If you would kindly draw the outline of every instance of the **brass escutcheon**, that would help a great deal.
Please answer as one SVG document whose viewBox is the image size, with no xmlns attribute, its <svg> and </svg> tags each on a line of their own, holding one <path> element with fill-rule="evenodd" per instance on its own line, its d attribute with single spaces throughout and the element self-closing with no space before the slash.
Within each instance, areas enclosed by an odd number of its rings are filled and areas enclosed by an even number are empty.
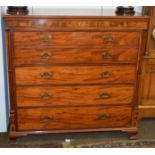
<svg viewBox="0 0 155 155">
<path fill-rule="evenodd" d="M 40 76 L 43 78 L 48 79 L 52 77 L 53 75 L 53 73 L 51 72 L 42 72 L 44 73 L 40 73 Z"/>
<path fill-rule="evenodd" d="M 44 59 L 48 59 L 52 57 L 52 53 L 42 53 L 38 56 L 40 56 L 40 58 Z"/>
<path fill-rule="evenodd" d="M 41 96 L 40 97 L 45 100 L 47 100 L 51 98 L 52 98 L 53 95 L 48 93 L 43 93 L 39 95 Z"/>
<path fill-rule="evenodd" d="M 112 93 L 110 92 L 103 92 L 105 93 L 101 93 L 100 96 L 101 98 L 106 99 L 110 98 L 112 95 Z"/>
<path fill-rule="evenodd" d="M 97 117 L 98 120 L 106 120 L 112 117 L 108 114 L 103 114 Z"/>
<path fill-rule="evenodd" d="M 49 36 L 40 36 L 39 39 L 45 41 L 49 41 L 53 39 L 53 36 L 51 35 L 47 35 Z"/>
<path fill-rule="evenodd" d="M 102 78 L 110 78 L 112 76 L 112 72 L 107 71 L 102 73 L 101 74 Z"/>
<path fill-rule="evenodd" d="M 113 57 L 112 54 L 108 53 L 109 52 L 105 52 L 101 54 L 102 58 L 112 58 Z"/>
<path fill-rule="evenodd" d="M 110 35 L 103 35 L 103 37 L 102 37 L 104 41 L 108 42 L 113 41 L 114 41 L 114 37 Z"/>
<path fill-rule="evenodd" d="M 45 115 L 47 116 L 43 116 L 40 118 L 44 121 L 49 121 L 54 119 L 54 117 L 53 116 L 49 116 Z"/>
</svg>

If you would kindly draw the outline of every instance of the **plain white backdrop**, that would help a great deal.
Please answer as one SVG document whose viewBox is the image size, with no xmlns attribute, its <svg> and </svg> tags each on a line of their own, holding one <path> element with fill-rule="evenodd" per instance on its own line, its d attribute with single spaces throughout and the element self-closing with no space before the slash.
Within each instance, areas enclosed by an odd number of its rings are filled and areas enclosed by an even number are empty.
<svg viewBox="0 0 155 155">
<path fill-rule="evenodd" d="M 6 132 L 7 130 L 7 126 L 8 122 L 7 119 L 8 114 L 7 109 L 8 111 L 7 97 L 6 95 L 7 89 L 5 85 L 7 79 L 6 78 L 5 74 L 6 72 L 4 68 L 6 67 L 4 59 L 5 59 L 4 56 L 4 50 L 2 40 L 3 42 L 2 37 L 3 39 L 2 34 L 2 7 L 0 7 L 0 132 Z"/>
</svg>

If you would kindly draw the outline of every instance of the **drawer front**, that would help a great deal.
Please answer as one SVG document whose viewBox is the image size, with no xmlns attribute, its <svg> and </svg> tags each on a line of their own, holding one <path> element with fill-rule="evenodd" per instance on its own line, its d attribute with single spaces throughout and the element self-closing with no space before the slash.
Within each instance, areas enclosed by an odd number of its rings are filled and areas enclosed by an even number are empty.
<svg viewBox="0 0 155 155">
<path fill-rule="evenodd" d="M 75 47 L 84 46 L 89 47 L 96 46 L 111 45 L 115 45 L 138 46 L 140 37 L 140 33 L 138 32 L 15 32 L 14 35 L 14 39 L 15 45 L 22 46 L 37 45 L 35 46 L 41 45 L 60 46 Z"/>
<path fill-rule="evenodd" d="M 129 66 L 124 65 L 120 66 L 55 66 L 51 67 L 47 66 L 41 67 L 17 67 L 15 71 L 16 73 L 16 84 L 19 85 L 27 85 L 46 84 L 69 84 L 74 83 L 78 84 L 103 83 L 133 83 L 135 82 L 136 74 L 136 67 L 131 65 Z"/>
<path fill-rule="evenodd" d="M 19 107 L 30 106 L 59 106 L 66 105 L 64 106 L 83 105 L 110 105 L 129 104 L 133 103 L 134 87 L 135 86 L 122 86 L 116 85 L 118 86 L 71 86 L 43 87 L 17 87 L 16 92 L 17 90 L 17 104 Z"/>
<path fill-rule="evenodd" d="M 120 48 L 115 47 L 111 48 L 107 48 L 89 49 L 78 48 L 74 49 L 70 48 L 65 49 L 45 48 L 39 49 L 31 48 L 33 49 L 17 48 L 15 50 L 15 61 L 16 65 L 25 64 L 33 64 L 38 63 L 36 64 L 47 63 L 110 63 L 134 63 L 137 61 L 138 49 L 132 48 Z"/>
<path fill-rule="evenodd" d="M 114 108 L 106 107 L 86 107 L 82 108 L 78 107 L 70 108 L 72 107 L 69 107 L 65 108 L 46 108 L 40 109 L 42 108 L 36 109 L 19 109 L 17 110 L 18 122 L 18 129 L 21 130 L 62 130 L 83 129 L 92 129 L 103 128 L 122 127 L 126 127 L 130 125 L 131 119 L 131 112 L 132 112 L 131 108 L 125 107 L 112 107 Z"/>
</svg>

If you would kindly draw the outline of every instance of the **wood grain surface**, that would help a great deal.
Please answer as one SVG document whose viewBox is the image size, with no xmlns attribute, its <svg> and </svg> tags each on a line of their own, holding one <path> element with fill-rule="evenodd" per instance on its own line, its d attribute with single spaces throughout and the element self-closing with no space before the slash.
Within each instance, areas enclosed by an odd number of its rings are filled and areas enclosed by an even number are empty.
<svg viewBox="0 0 155 155">
<path fill-rule="evenodd" d="M 126 127 L 130 125 L 131 117 L 131 108 L 127 107 L 112 107 L 114 108 L 95 106 L 97 107 L 73 108 L 69 107 L 65 108 L 58 108 L 28 109 L 18 109 L 17 113 L 18 117 L 18 129 L 21 130 L 37 130 L 41 129 L 42 130 L 46 130 L 51 129 L 49 130 L 74 129 L 86 129 L 91 128 L 122 127 Z"/>
<path fill-rule="evenodd" d="M 34 107 L 41 106 L 66 106 L 83 105 L 81 106 L 90 105 L 115 105 L 132 104 L 134 100 L 134 86 L 119 85 L 109 86 L 100 85 L 98 86 L 65 86 L 45 87 L 17 87 L 17 106 L 22 107 L 27 107 L 27 106 L 31 107 L 36 106 Z"/>
<path fill-rule="evenodd" d="M 106 45 L 118 46 L 121 45 L 134 47 L 138 47 L 139 44 L 140 34 L 139 32 L 15 32 L 14 35 L 14 40 L 15 46 L 19 46 L 46 45 L 50 46 L 69 47 L 90 47 L 103 47 Z"/>
<path fill-rule="evenodd" d="M 74 48 L 61 49 L 37 47 L 38 48 L 15 48 L 15 63 L 16 65 L 31 64 L 45 64 L 49 63 L 53 64 L 62 63 L 137 63 L 138 49 L 134 48 L 126 48 L 116 47 L 110 48 L 112 47 L 93 49 L 95 48 L 80 48 L 72 49 Z"/>
<path fill-rule="evenodd" d="M 136 67 L 133 65 L 124 65 L 122 66 L 54 66 L 50 67 L 50 66 L 29 67 L 17 67 L 15 71 L 16 73 L 16 84 L 19 85 L 27 85 L 46 84 L 69 84 L 74 83 L 78 84 L 105 83 L 133 83 L 135 82 L 136 74 Z"/>
<path fill-rule="evenodd" d="M 11 101 L 9 139 L 15 139 L 20 136 L 25 136 L 29 134 L 48 133 L 95 131 L 115 131 L 119 130 L 131 133 L 133 139 L 136 137 L 137 130 L 139 87 L 139 78 L 141 75 L 141 64 L 143 53 L 147 53 L 145 50 L 146 39 L 149 22 L 149 17 L 135 14 L 131 16 L 118 16 L 113 12 L 113 16 L 32 16 L 28 15 L 24 16 L 14 16 L 10 15 L 4 16 L 5 27 L 7 39 L 8 62 L 9 70 L 8 68 Z"/>
<path fill-rule="evenodd" d="M 6 16 L 4 17 L 6 24 L 6 28 L 8 28 L 17 30 L 27 30 L 34 31 L 38 30 L 42 31 L 47 30 L 81 30 L 85 29 L 90 30 L 109 30 L 113 29 L 118 30 L 128 30 L 126 31 L 133 30 L 140 30 L 147 29 L 148 25 L 148 20 L 149 20 L 148 16 L 145 16 L 145 19 L 140 17 L 143 17 L 141 16 L 108 16 L 84 16 L 51 16 L 32 16 L 27 18 L 27 16 Z"/>
</svg>

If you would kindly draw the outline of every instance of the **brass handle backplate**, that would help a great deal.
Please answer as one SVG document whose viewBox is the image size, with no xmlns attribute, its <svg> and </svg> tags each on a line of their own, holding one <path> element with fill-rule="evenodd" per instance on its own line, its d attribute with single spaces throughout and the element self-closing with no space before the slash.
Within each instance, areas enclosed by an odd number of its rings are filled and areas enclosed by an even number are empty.
<svg viewBox="0 0 155 155">
<path fill-rule="evenodd" d="M 106 120 L 111 118 L 112 117 L 108 114 L 103 114 L 99 116 L 96 118 L 99 120 Z"/>
<path fill-rule="evenodd" d="M 44 121 L 49 121 L 54 119 L 54 117 L 52 116 L 44 116 L 40 118 Z"/>
<path fill-rule="evenodd" d="M 152 32 L 152 36 L 154 40 L 155 38 L 155 27 Z"/>
<path fill-rule="evenodd" d="M 41 36 L 40 35 L 39 40 L 48 41 L 52 40 L 53 38 L 53 36 L 52 35 L 48 35 L 46 36 Z"/>
<path fill-rule="evenodd" d="M 114 36 L 108 35 L 103 35 L 103 37 L 102 37 L 104 41 L 109 42 L 114 41 Z"/>
<path fill-rule="evenodd" d="M 53 73 L 51 72 L 42 72 L 44 73 L 40 73 L 40 76 L 43 78 L 48 79 L 52 77 L 53 75 Z"/>
<path fill-rule="evenodd" d="M 40 56 L 40 58 L 44 59 L 48 59 L 52 57 L 52 54 L 50 53 L 42 53 L 38 56 Z"/>
<path fill-rule="evenodd" d="M 40 97 L 45 100 L 47 100 L 51 98 L 52 98 L 53 95 L 48 93 L 43 93 L 39 95 L 41 96 Z"/>
<path fill-rule="evenodd" d="M 110 92 L 103 92 L 105 93 L 101 93 L 100 96 L 101 98 L 106 99 L 110 98 L 112 95 L 112 93 Z"/>
<path fill-rule="evenodd" d="M 107 71 L 102 73 L 101 74 L 102 78 L 110 78 L 112 76 L 112 72 Z"/>
<path fill-rule="evenodd" d="M 113 55 L 107 52 L 105 52 L 101 54 L 102 58 L 106 58 L 106 59 L 114 57 L 113 56 Z"/>
</svg>

